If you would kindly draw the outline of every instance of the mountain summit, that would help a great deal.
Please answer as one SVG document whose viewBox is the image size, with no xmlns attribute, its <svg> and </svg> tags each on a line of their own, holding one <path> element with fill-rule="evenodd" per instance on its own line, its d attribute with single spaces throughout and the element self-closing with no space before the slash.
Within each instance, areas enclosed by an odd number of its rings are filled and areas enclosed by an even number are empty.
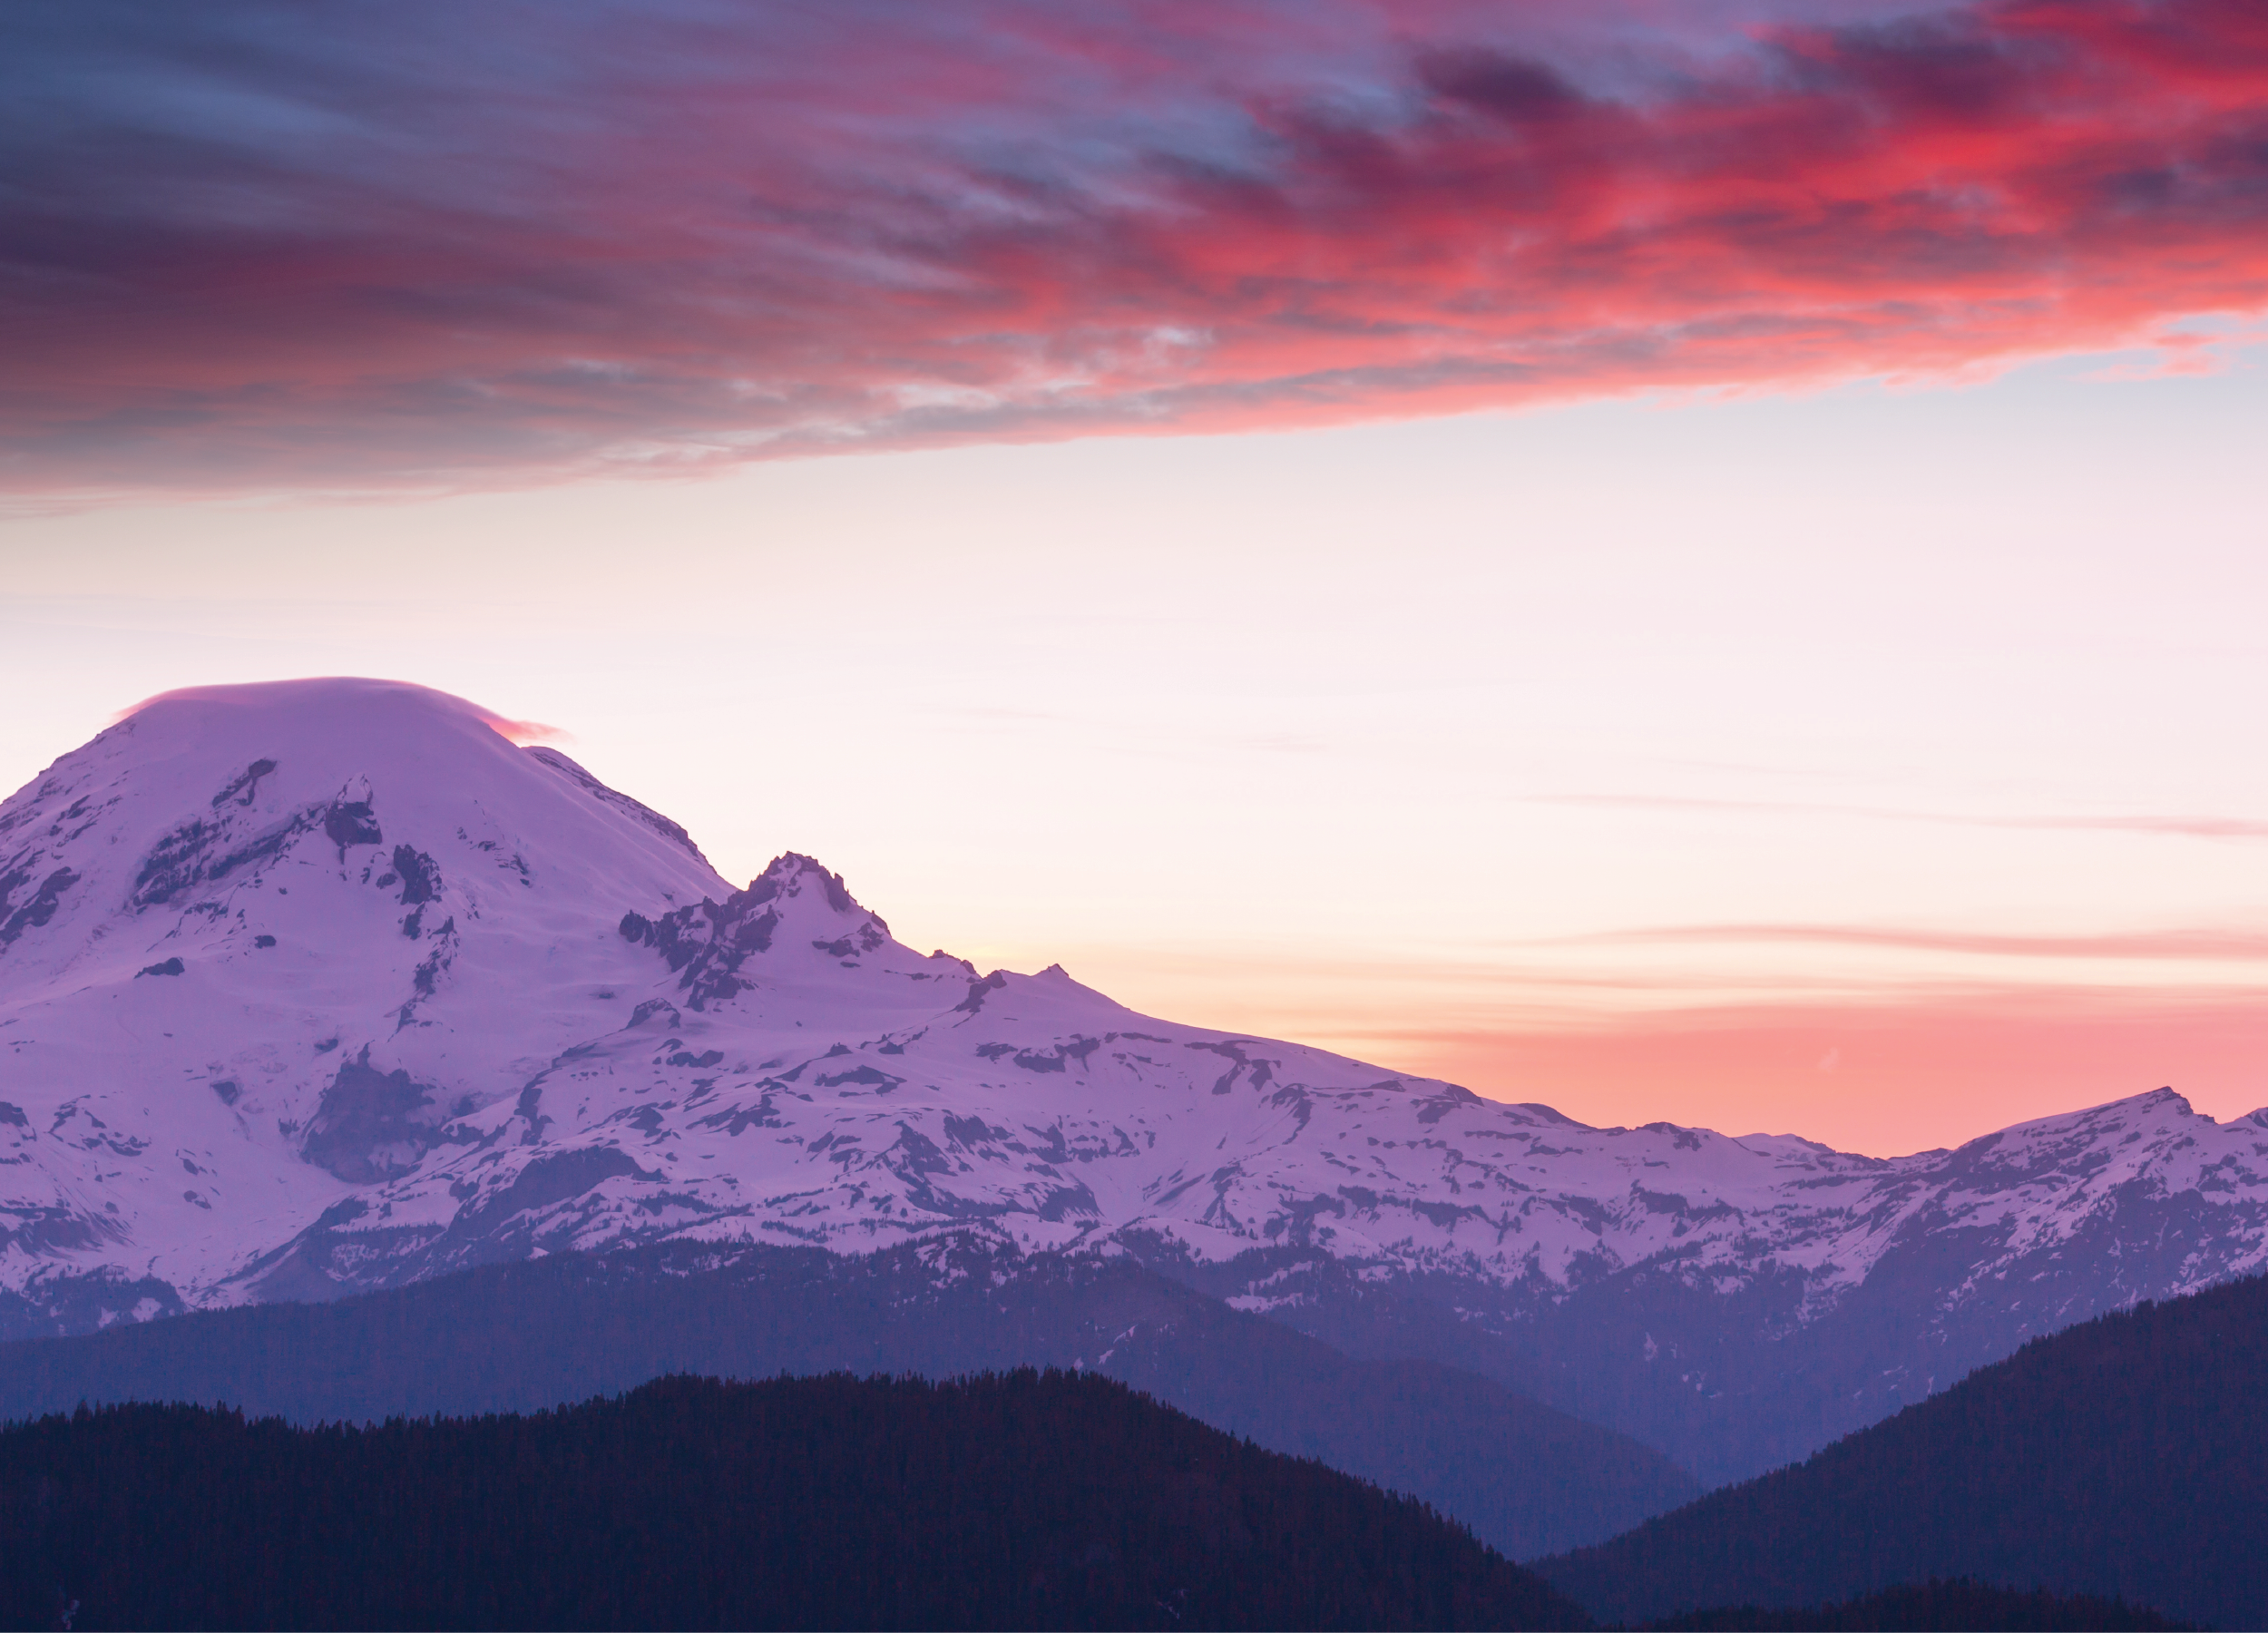
<svg viewBox="0 0 2268 1633">
<path fill-rule="evenodd" d="M 1139 1217 L 1203 1185 L 1205 1201 L 1315 1085 L 1471 1100 L 1440 1084 L 1381 1083 L 1374 1069 L 1286 1045 L 1261 1061 L 1228 1035 L 1149 1023 L 1054 969 L 1030 978 L 908 949 L 819 862 L 790 852 L 735 891 L 681 829 L 547 747 L 517 748 L 473 704 L 400 683 L 330 680 L 168 694 L 114 726 L 0 807 L 0 1042 L 9 1067 L 0 1123 L 13 1145 L 5 1286 L 65 1327 L 157 1309 L 377 1286 L 503 1256 L 693 1232 L 865 1247 L 958 1221 L 992 1220 L 1051 1247 Z M 1245 1218 L 1216 1207 L 1201 1233 L 1243 1234 Z M 1099 1192 L 1080 1175 L 1106 1156 L 1118 1161 Z"/>
<path fill-rule="evenodd" d="M 1716 1478 L 1797 1454 L 2072 1320 L 2253 1268 L 2268 1252 L 2268 1129 L 2258 1116 L 2221 1126 L 2164 1090 L 1896 1161 L 1660 1124 L 1606 1130 L 1304 1047 L 1149 1019 L 1051 969 L 1030 977 L 907 948 L 819 862 L 791 852 L 735 890 L 679 827 L 546 747 L 517 748 L 476 706 L 414 686 L 338 679 L 171 694 L 134 711 L 0 807 L 0 1335 L 75 1331 L 192 1306 L 337 1296 L 502 1259 L 662 1239 L 807 1244 L 846 1252 L 972 1229 L 1031 1251 L 1125 1252 L 1346 1346 L 1411 1350 L 1468 1364 L 1666 1448 Z"/>
</svg>

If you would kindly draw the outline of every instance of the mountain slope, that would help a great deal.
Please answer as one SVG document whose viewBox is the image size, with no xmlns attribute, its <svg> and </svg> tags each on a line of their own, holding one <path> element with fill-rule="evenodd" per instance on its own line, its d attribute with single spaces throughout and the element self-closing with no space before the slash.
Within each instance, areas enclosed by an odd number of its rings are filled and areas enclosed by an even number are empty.
<svg viewBox="0 0 2268 1633">
<path fill-rule="evenodd" d="M 2052 1594 L 2043 1589 L 1995 1589 L 1959 1579 L 1905 1586 L 1830 1606 L 1767 1610 L 1753 1606 L 1701 1610 L 1642 1625 L 1659 1633 L 1968 1633 L 1985 1628 L 1999 1633 L 2155 1633 L 2190 1629 L 2193 1624 L 2174 1621 L 2147 1608 L 2096 1596 Z"/>
<path fill-rule="evenodd" d="M 2164 1090 L 1892 1161 L 1668 1125 L 1603 1129 L 1304 1047 L 1147 1018 L 1052 969 L 1024 976 L 908 949 L 824 866 L 790 852 L 740 891 L 718 877 L 683 831 L 547 748 L 517 748 L 472 704 L 393 682 L 321 680 L 180 693 L 143 707 L 0 806 L 0 1338 L 75 1332 L 193 1307 L 334 1296 L 540 1254 L 667 1241 L 780 1243 L 861 1251 L 974 1228 L 1026 1251 L 1131 1251 L 1159 1270 L 1366 1356 L 1422 1356 L 1476 1370 L 1655 1444 L 1714 1482 L 1803 1453 L 2074 1320 L 2268 1265 L 2268 1126 L 2257 1116 L 2219 1125 Z"/>
<path fill-rule="evenodd" d="M 1027 1373 L 947 1384 L 839 1376 L 733 1385 L 681 1377 L 559 1413 L 304 1431 L 195 1407 L 120 1407 L 0 1432 L 0 1621 L 100 1628 L 1509 1628 L 1582 1626 L 1581 1613 L 1542 1583 L 1415 1503 L 1221 1434 L 1103 1379 Z"/>
<path fill-rule="evenodd" d="M 668 1378 L 618 1399 L 532 1416 L 390 1423 L 376 1429 L 295 1429 L 193 1406 L 113 1406 L 0 1432 L 0 1629 L 95 1633 L 152 1628 L 341 1633 L 578 1633 L 578 1628 L 935 1628 L 941 1633 L 1059 1628 L 1362 1628 L 1368 1633 L 1589 1633 L 1578 1607 L 1418 1505 L 1226 1436 L 1100 1378 L 1024 1373 L 947 1384 L 836 1376 L 744 1384 Z M 2060 1601 L 1956 1584 L 1902 1589 L 1817 1613 L 1723 1612 L 1665 1625 L 1659 1633 L 2169 1633 L 2154 1615 L 2100 1601 Z"/>
<path fill-rule="evenodd" d="M 2228 1628 L 2268 1626 L 2268 1280 L 2249 1279 L 2186 1298 L 2111 1315 L 2028 1345 L 2019 1354 L 1794 1467 L 1714 1494 L 1604 1545 L 1539 1563 L 1539 1569 L 1604 1619 L 1636 1619 L 1716 1603 L 1801 1606 L 1939 1576 L 2125 1598 Z"/>
<path fill-rule="evenodd" d="M 501 1265 L 320 1305 L 281 1305 L 200 1313 L 76 1337 L 0 1345 L 0 1420 L 17 1421 L 92 1402 L 217 1402 L 304 1423 L 536 1409 L 629 1388 L 670 1372 L 746 1378 L 846 1371 L 940 1377 L 1037 1364 L 1101 1371 L 1219 1428 L 1423 1498 L 1515 1559 L 1599 1540 L 1699 1493 L 1693 1479 L 1635 1441 L 1562 1415 L 1476 1375 L 1422 1362 L 1353 1362 L 1323 1344 L 1116 1259 L 1023 1257 L 962 1237 L 849 1257 L 810 1248 L 660 1247 Z"/>
</svg>

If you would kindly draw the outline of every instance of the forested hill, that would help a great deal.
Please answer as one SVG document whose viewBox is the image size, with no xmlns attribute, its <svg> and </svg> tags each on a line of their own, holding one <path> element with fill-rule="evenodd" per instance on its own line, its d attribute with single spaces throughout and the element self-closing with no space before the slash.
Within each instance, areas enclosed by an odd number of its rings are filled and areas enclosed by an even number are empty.
<svg viewBox="0 0 2268 1633">
<path fill-rule="evenodd" d="M 2191 1624 L 2176 1622 L 2147 1609 L 2097 1596 L 2052 1594 L 2044 1589 L 2017 1590 L 1959 1579 L 1903 1586 L 1833 1605 L 1767 1610 L 1753 1606 L 1690 1612 L 1646 1624 L 1640 1633 L 1974 1633 L 1982 1628 L 2002 1633 L 2191 1633 Z"/>
<path fill-rule="evenodd" d="M 2110 1596 L 2221 1628 L 2268 1628 L 2268 1280 L 2254 1277 L 2179 1300 L 2140 1305 L 2034 1342 L 2010 1358 L 1788 1469 L 1719 1491 L 1602 1545 L 1539 1562 L 1538 1569 L 1600 1618 L 1638 1620 L 1710 1604 L 1813 1605 L 1937 1577 Z"/>
<path fill-rule="evenodd" d="M 557 1411 L 308 1430 L 223 1409 L 136 1404 L 79 1411 L 0 1431 L 0 1626 L 15 1628 L 896 1627 L 917 1628 L 1583 1628 L 1581 1609 L 1419 1503 L 1218 1433 L 1105 1378 L 1025 1370 L 944 1384 L 836 1375 L 747 1384 L 672 1376 L 623 1396 Z M 2176 1625 L 2126 1605 L 1932 1582 L 1807 1612 L 1718 1610 L 1656 1625 L 1684 1628 L 2165 1628 Z"/>
<path fill-rule="evenodd" d="M 678 1377 L 558 1412 L 307 1429 L 208 1408 L 128 1404 L 0 1431 L 0 1626 L 107 1628 L 1576 1628 L 1580 1609 L 1421 1503 L 1219 1433 L 1105 1378 L 1025 1370 L 942 1384 L 840 1375 L 738 1384 Z"/>
<path fill-rule="evenodd" d="M 111 1401 L 220 1401 L 300 1423 L 532 1410 L 619 1392 L 673 1372 L 748 1378 L 836 1371 L 946 1376 L 1049 1364 L 1100 1370 L 1216 1426 L 1425 1499 L 1516 1560 L 1604 1540 L 1700 1494 L 1699 1483 L 1657 1452 L 1607 1429 L 1569 1418 L 1481 1376 L 1417 1360 L 1354 1361 L 1325 1344 L 1122 1261 L 1022 1254 L 976 1239 L 935 1241 L 848 1257 L 812 1248 L 678 1244 L 505 1264 L 325 1305 L 271 1305 L 181 1315 L 70 1338 L 0 1344 L 0 1422 Z"/>
</svg>

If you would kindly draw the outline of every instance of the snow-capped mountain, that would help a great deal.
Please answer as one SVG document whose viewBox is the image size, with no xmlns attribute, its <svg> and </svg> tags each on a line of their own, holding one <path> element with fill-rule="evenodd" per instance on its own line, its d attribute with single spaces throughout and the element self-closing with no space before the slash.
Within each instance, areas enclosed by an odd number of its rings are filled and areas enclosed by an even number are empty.
<svg viewBox="0 0 2268 1633">
<path fill-rule="evenodd" d="M 853 1252 L 947 1229 L 981 1229 L 1031 1248 L 1139 1253 L 1288 1320 L 1385 1285 L 1418 1289 L 1498 1343 L 1559 1356 L 1525 1381 L 1570 1400 L 1635 1367 L 1669 1405 L 1741 1391 L 1694 1322 L 1775 1344 L 1884 1307 L 1898 1351 L 1866 1348 L 1850 1405 L 1791 1432 L 1812 1442 L 1929 1388 L 1979 1360 L 2108 1305 L 2204 1286 L 2268 1259 L 2268 1113 L 2218 1124 L 2166 1090 L 2009 1129 L 1955 1150 L 1888 1160 L 1662 1124 L 1606 1130 L 1296 1045 L 1172 1024 L 1131 1012 L 1056 969 L 1020 975 L 905 947 L 817 861 L 787 854 L 742 890 L 719 876 L 684 831 L 547 748 L 516 748 L 473 705 L 399 683 L 326 680 L 207 689 L 157 699 L 63 759 L 0 807 L 0 1270 L 10 1334 L 86 1329 L 128 1315 L 395 1285 L 487 1260 L 665 1238 L 801 1243 Z M 1589 1411 L 1668 1444 L 1656 1408 L 1589 1401 Z"/>
</svg>

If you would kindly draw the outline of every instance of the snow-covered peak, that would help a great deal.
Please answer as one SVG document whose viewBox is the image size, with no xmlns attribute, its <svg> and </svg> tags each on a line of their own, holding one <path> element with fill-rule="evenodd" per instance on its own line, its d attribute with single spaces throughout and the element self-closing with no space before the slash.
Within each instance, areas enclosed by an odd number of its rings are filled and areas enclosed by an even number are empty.
<svg viewBox="0 0 2268 1633">
<path fill-rule="evenodd" d="M 495 901 L 515 893 L 481 888 L 509 874 L 520 888 L 564 900 L 579 894 L 644 905 L 726 890 L 681 831 L 601 784 L 554 750 L 524 751 L 503 736 L 494 717 L 459 698 L 398 682 L 337 679 L 183 690 L 150 700 L 0 805 L 0 952 L 14 990 L 30 971 L 54 976 L 98 952 L 114 964 L 191 932 L 200 944 L 317 931 L 301 875 L 327 852 L 334 875 L 395 873 L 403 906 L 435 900 L 453 882 Z M 219 934 L 224 919 L 242 926 L 242 936 Z M 293 883 L 302 885 L 300 903 L 286 905 Z"/>
<path fill-rule="evenodd" d="M 1802 1161 L 1841 1156 L 1829 1146 L 1794 1134 L 1752 1133 L 1736 1137 L 1736 1143 L 1753 1152 Z"/>
<path fill-rule="evenodd" d="M 594 1007 L 654 973 L 613 932 L 620 914 L 731 894 L 679 829 L 552 751 L 516 747 L 495 717 L 458 698 L 391 681 L 323 680 L 177 692 L 150 700 L 0 805 L 0 1040 L 6 1043 L 11 1103 L 50 1103 L 92 1120 L 93 1093 L 127 1101 L 205 1150 L 220 1127 L 243 1160 L 285 1159 L 274 1201 L 324 1194 L 324 1177 L 362 1178 L 415 1167 L 456 1118 L 515 1092 L 529 1058 L 545 1059 L 591 1029 Z M 173 1189 L 150 1205 L 208 1233 L 207 1195 Z M 44 1193 L 25 1200 L 43 1208 L 93 1207 Z M 125 1213 L 114 1196 L 98 1212 Z"/>
<path fill-rule="evenodd" d="M 625 813 L 689 853 L 704 868 L 710 868 L 708 859 L 683 826 L 632 798 L 608 787 L 562 751 L 544 745 L 528 745 L 524 750 L 531 758 L 568 777 L 591 797 Z"/>
<path fill-rule="evenodd" d="M 1794 1134 L 1730 1137 L 1668 1123 L 1605 1129 L 1308 1048 L 1145 1017 L 1051 966 L 1027 976 L 908 948 L 818 860 L 790 851 L 735 890 L 679 826 L 464 700 L 390 681 L 325 680 L 180 693 L 152 700 L 0 806 L 0 1318 L 10 1290 L 61 1325 L 73 1277 L 142 1290 L 103 1309 L 308 1295 L 399 1281 L 497 1256 L 668 1237 L 793 1241 L 850 1249 L 961 1228 L 1094 1252 L 1140 1240 L 1217 1262 L 1255 1248 L 1294 1248 L 1549 1299 L 1628 1269 L 1722 1290 L 1800 1282 L 1799 1316 L 1829 1308 L 1886 1259 L 1943 1230 L 1969 1288 L 2077 1240 L 2116 1240 L 2169 1208 L 2204 1222 L 2123 1294 L 2169 1291 L 2268 1259 L 2268 1120 L 2216 1124 L 2167 1090 L 2019 1126 L 1959 1149 L 1884 1160 L 1835 1152 Z"/>
</svg>

